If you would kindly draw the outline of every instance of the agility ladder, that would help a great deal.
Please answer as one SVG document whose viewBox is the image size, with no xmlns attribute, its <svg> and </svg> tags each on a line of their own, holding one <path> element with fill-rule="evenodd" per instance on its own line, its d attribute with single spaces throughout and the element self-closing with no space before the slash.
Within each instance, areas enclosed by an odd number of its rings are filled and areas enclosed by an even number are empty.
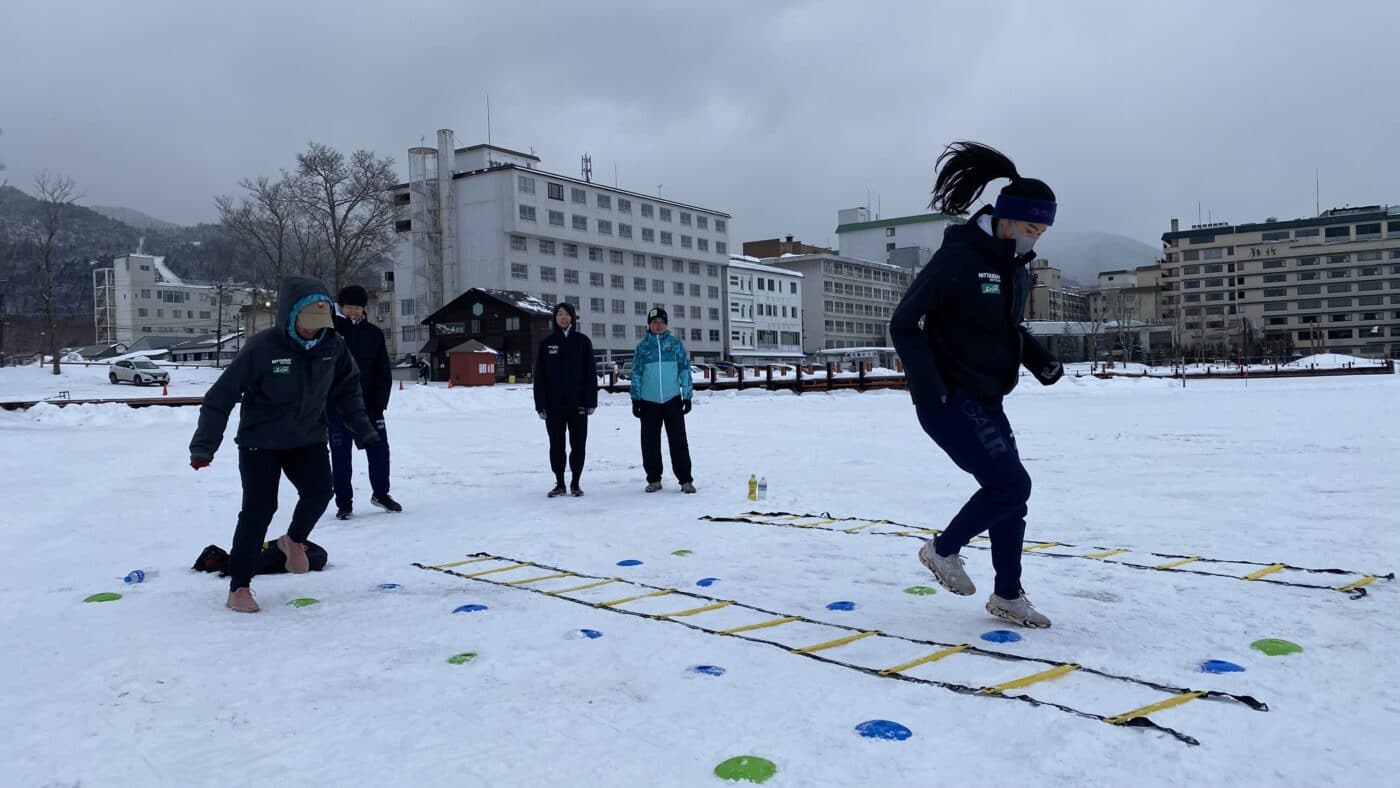
<svg viewBox="0 0 1400 788">
<path fill-rule="evenodd" d="M 1112 673 L 1078 664 L 988 650 L 968 643 L 952 644 L 906 637 L 782 613 L 734 601 L 612 577 L 593 576 L 541 564 L 477 552 L 463 560 L 433 565 L 414 563 L 415 567 L 461 578 L 531 592 L 621 614 L 674 623 L 708 634 L 733 637 L 781 648 L 789 652 L 875 676 L 940 687 L 960 694 L 1005 699 L 1046 707 L 1112 725 L 1159 730 L 1190 746 L 1200 744 L 1197 739 L 1151 720 L 1147 715 L 1200 699 L 1238 703 L 1257 711 L 1268 711 L 1268 705 L 1249 696 L 1176 687 Z M 1074 673 L 1086 674 L 1145 687 L 1169 695 L 1165 699 L 1123 713 L 1104 715 L 1010 691 L 1021 689 Z M 907 675 L 906 671 L 956 654 L 964 654 L 1049 667 L 1009 681 L 987 686 L 976 686 Z M 874 667 L 832 657 L 825 652 L 868 638 L 926 646 L 938 649 L 919 658 L 883 667 Z M 796 648 L 751 633 L 800 622 L 849 633 Z M 716 629 L 695 622 L 693 617 L 724 609 L 749 611 L 761 615 L 757 621 L 737 626 Z M 623 606 L 662 597 L 686 599 L 673 611 L 661 613 L 640 612 Z M 567 596 L 606 587 L 610 589 L 601 602 Z M 611 597 L 626 588 L 633 592 Z"/>
<path fill-rule="evenodd" d="M 1035 542 L 1026 540 L 1023 553 L 1059 558 L 1082 558 L 1139 569 L 1180 572 L 1213 577 L 1224 577 L 1276 585 L 1341 592 L 1356 600 L 1367 595 L 1366 587 L 1378 580 L 1395 580 L 1395 574 L 1372 574 L 1341 569 L 1322 569 L 1301 567 L 1277 562 L 1242 561 L 1131 550 L 1127 548 L 1085 548 L 1057 541 Z M 851 534 L 863 533 L 925 540 L 941 533 L 941 529 L 919 528 L 890 520 L 849 517 L 834 517 L 828 513 L 818 514 L 799 514 L 780 512 L 746 512 L 735 516 L 707 515 L 699 519 L 716 522 L 738 522 L 804 529 L 834 531 Z M 1350 575 L 1359 578 L 1342 586 L 1323 585 L 1280 580 L 1269 576 L 1285 570 L 1318 574 Z M 1262 567 L 1243 575 L 1184 567 L 1199 564 L 1233 564 Z M 1114 557 L 1129 553 L 1136 553 L 1169 560 L 1163 563 L 1143 564 Z M 979 536 L 968 545 L 977 549 L 989 549 L 989 537 Z M 1055 548 L 1086 549 L 1093 552 L 1081 553 L 1055 552 Z M 893 527 L 898 530 L 876 530 L 884 527 Z M 843 527 L 838 524 L 857 523 Z"/>
</svg>

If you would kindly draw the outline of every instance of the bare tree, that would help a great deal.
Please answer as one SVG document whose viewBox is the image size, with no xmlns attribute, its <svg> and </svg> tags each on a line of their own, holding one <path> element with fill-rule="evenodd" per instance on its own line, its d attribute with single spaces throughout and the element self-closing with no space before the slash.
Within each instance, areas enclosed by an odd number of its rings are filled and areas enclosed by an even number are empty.
<svg viewBox="0 0 1400 788">
<path fill-rule="evenodd" d="M 41 293 L 47 330 L 49 350 L 52 357 L 52 371 L 55 376 L 61 373 L 55 310 L 55 269 L 57 264 L 53 258 L 55 240 L 62 230 L 68 209 L 78 198 L 75 182 L 71 177 L 52 175 L 45 170 L 35 176 L 36 196 L 40 202 L 39 215 L 30 228 L 38 250 Z"/>
<path fill-rule="evenodd" d="M 356 150 L 349 157 L 323 144 L 311 142 L 306 151 L 297 156 L 297 199 L 316 229 L 321 243 L 328 254 L 332 284 L 335 290 L 359 277 L 388 254 L 393 245 L 395 213 L 391 193 L 395 180 L 393 160 L 388 157 L 380 158 L 368 150 Z"/>
<path fill-rule="evenodd" d="M 1138 334 L 1134 325 L 1139 315 L 1138 303 L 1139 295 L 1135 288 L 1115 288 L 1103 291 L 1103 314 L 1111 324 L 1117 346 L 1123 353 L 1125 362 L 1130 361 L 1133 350 L 1137 346 Z"/>
<path fill-rule="evenodd" d="M 273 180 L 265 176 L 241 179 L 239 184 L 247 193 L 238 203 L 231 196 L 219 196 L 215 202 L 224 228 L 233 237 L 255 258 L 254 277 L 262 286 L 275 288 L 278 281 L 287 273 L 290 238 L 294 226 L 300 218 L 300 207 L 293 198 L 294 188 L 285 174 L 281 179 Z"/>
</svg>

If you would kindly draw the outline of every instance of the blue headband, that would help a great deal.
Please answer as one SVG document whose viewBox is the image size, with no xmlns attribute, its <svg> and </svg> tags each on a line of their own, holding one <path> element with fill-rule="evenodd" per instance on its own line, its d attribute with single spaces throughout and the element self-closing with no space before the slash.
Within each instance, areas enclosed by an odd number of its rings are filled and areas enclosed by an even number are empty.
<svg viewBox="0 0 1400 788">
<path fill-rule="evenodd" d="M 1048 225 L 1053 225 L 1057 207 L 1056 203 L 1052 201 L 1001 194 L 997 199 L 994 211 L 997 218 Z"/>
</svg>

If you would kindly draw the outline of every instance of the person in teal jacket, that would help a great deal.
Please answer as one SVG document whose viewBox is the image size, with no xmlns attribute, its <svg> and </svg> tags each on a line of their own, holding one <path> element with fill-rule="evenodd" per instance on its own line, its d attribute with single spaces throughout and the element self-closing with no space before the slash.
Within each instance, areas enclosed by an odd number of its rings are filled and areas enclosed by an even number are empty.
<svg viewBox="0 0 1400 788">
<path fill-rule="evenodd" d="M 641 420 L 641 447 L 647 480 L 646 493 L 660 491 L 663 469 L 660 442 L 662 426 L 666 430 L 673 471 L 684 493 L 695 493 L 689 450 L 685 428 L 685 415 L 691 411 L 693 393 L 688 353 L 682 341 L 668 331 L 668 315 L 662 307 L 654 307 L 647 314 L 649 333 L 637 345 L 633 359 L 630 390 L 633 415 Z"/>
</svg>

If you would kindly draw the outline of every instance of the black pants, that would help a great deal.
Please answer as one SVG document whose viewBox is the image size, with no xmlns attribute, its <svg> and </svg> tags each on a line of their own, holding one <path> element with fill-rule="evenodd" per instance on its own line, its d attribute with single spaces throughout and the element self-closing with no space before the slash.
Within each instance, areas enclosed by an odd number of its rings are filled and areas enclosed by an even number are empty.
<svg viewBox="0 0 1400 788">
<path fill-rule="evenodd" d="M 334 413 L 328 413 L 328 430 L 334 481 L 335 501 L 339 509 L 351 509 L 353 505 L 352 460 L 355 439 L 348 426 L 340 416 Z M 380 442 L 365 450 L 372 493 L 376 497 L 387 496 L 390 488 L 390 455 L 388 438 L 384 420 L 381 418 L 372 422 L 380 437 Z"/>
<path fill-rule="evenodd" d="M 588 416 L 575 410 L 549 411 L 546 416 L 546 423 L 550 444 L 550 464 L 559 484 L 563 485 L 563 476 L 566 464 L 565 441 L 566 431 L 568 436 L 568 450 L 567 463 L 570 469 L 573 483 L 578 484 L 585 463 L 588 421 Z"/>
<path fill-rule="evenodd" d="M 685 427 L 685 417 L 681 410 L 682 401 L 679 396 L 663 404 L 643 401 L 641 420 L 641 445 L 644 467 L 648 483 L 660 483 L 664 468 L 661 453 L 660 436 L 663 425 L 666 431 L 672 468 L 678 481 L 683 484 L 693 482 L 691 461 Z"/>
<path fill-rule="evenodd" d="M 967 502 L 935 541 L 935 548 L 939 555 L 947 556 L 956 554 L 973 539 L 985 531 L 989 532 L 995 577 L 995 594 L 1012 600 L 1021 593 L 1021 560 L 1031 486 L 1031 480 L 1020 459 L 1014 435 L 1000 403 L 983 403 L 954 391 L 946 404 L 920 404 L 916 410 L 921 426 L 957 466 L 974 477 L 981 487 Z"/>
<path fill-rule="evenodd" d="M 296 489 L 299 497 L 287 532 L 295 543 L 305 542 L 317 521 L 323 515 L 333 496 L 331 468 L 326 444 L 313 444 L 296 449 L 274 450 L 239 448 L 239 467 L 243 490 L 242 503 L 229 560 L 230 590 L 248 586 L 258 567 L 258 561 L 269 525 L 278 508 L 278 490 L 281 477 L 284 473 Z"/>
</svg>

